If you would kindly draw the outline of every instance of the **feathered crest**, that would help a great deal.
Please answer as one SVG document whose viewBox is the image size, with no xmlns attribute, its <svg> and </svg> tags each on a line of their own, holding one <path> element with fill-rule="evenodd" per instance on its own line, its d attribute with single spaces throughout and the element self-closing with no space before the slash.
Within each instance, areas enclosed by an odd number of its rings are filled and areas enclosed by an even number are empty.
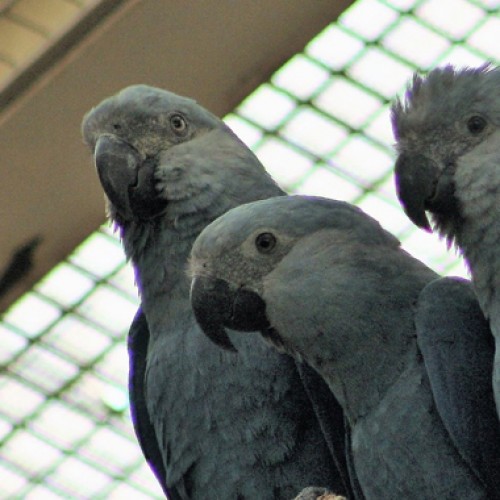
<svg viewBox="0 0 500 500">
<path fill-rule="evenodd" d="M 469 102 L 481 93 L 481 85 L 469 85 L 472 79 L 476 84 L 478 76 L 487 75 L 493 72 L 499 73 L 499 68 L 495 68 L 488 62 L 476 68 L 466 67 L 458 69 L 451 65 L 446 65 L 432 70 L 426 76 L 415 73 L 406 90 L 403 98 L 396 98 L 391 108 L 391 118 L 394 135 L 397 141 L 410 128 L 419 123 L 427 122 L 429 112 L 437 118 L 440 112 L 445 112 L 449 115 L 463 107 L 464 102 Z"/>
</svg>

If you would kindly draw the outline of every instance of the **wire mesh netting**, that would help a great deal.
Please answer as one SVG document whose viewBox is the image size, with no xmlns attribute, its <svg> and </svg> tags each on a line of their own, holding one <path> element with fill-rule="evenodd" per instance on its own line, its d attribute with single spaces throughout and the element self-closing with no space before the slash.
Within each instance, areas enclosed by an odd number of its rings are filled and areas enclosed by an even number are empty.
<svg viewBox="0 0 500 500">
<path fill-rule="evenodd" d="M 303 53 L 297 54 L 225 118 L 227 122 L 254 151 L 278 182 L 288 191 L 321 195 L 356 203 L 401 239 L 406 249 L 442 274 L 467 275 L 459 258 L 434 235 L 416 230 L 404 215 L 396 199 L 393 178 L 394 157 L 389 116 L 389 100 L 401 93 L 414 70 L 424 71 L 441 64 L 478 65 L 488 60 L 498 65 L 500 58 L 498 0 L 360 0 L 308 44 Z M 63 498 L 160 498 L 161 492 L 144 461 L 133 434 L 128 411 L 126 333 L 138 304 L 132 269 L 125 263 L 122 249 L 111 229 L 105 226 L 91 236 L 6 313 L 0 325 L 0 401 L 0 498 L 52 499 Z"/>
</svg>

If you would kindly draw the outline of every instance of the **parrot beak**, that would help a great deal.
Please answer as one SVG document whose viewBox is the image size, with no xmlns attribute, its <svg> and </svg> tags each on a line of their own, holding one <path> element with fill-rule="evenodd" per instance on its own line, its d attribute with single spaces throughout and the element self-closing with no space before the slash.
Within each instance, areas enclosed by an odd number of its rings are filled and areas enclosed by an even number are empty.
<svg viewBox="0 0 500 500">
<path fill-rule="evenodd" d="M 226 331 L 226 328 L 248 332 L 267 329 L 269 325 L 265 312 L 265 303 L 258 294 L 250 290 L 235 286 L 221 279 L 203 276 L 197 276 L 192 280 L 191 293 L 191 302 L 195 317 L 202 330 L 214 343 L 227 350 L 237 352 Z"/>
<path fill-rule="evenodd" d="M 422 229 L 431 232 L 431 227 L 425 212 L 429 202 L 435 195 L 437 180 L 439 176 L 439 169 L 436 163 L 421 155 L 417 155 L 401 154 L 397 160 L 395 168 L 396 192 L 405 212 L 412 222 Z"/>
<path fill-rule="evenodd" d="M 99 177 L 101 183 L 106 194 L 110 201 L 115 207 L 124 217 L 129 218 L 133 216 L 129 198 L 129 187 L 137 184 L 138 170 L 140 159 L 136 150 L 126 142 L 116 136 L 110 135 L 103 135 L 97 141 L 94 152 L 95 164 Z"/>
<path fill-rule="evenodd" d="M 191 302 L 193 311 L 197 322 L 202 330 L 208 338 L 220 347 L 230 351 L 236 352 L 236 349 L 232 343 L 224 327 L 231 313 L 231 300 L 229 287 L 228 283 L 222 280 L 203 277 L 195 277 L 192 282 L 191 289 Z"/>
<path fill-rule="evenodd" d="M 136 149 L 121 138 L 108 134 L 101 136 L 97 141 L 94 153 L 96 167 L 100 181 L 107 196 L 112 204 L 123 217 L 128 220 L 135 218 L 143 220 L 149 220 L 163 213 L 167 201 L 159 197 L 156 189 L 154 176 L 155 164 L 153 158 L 142 161 Z"/>
</svg>

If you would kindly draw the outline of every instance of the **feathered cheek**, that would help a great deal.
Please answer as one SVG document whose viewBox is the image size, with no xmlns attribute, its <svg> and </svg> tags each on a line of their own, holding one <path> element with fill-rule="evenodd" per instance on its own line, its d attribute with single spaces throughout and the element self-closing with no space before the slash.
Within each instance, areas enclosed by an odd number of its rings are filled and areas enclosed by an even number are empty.
<svg viewBox="0 0 500 500">
<path fill-rule="evenodd" d="M 192 198 L 200 193 L 207 184 L 202 173 L 198 171 L 189 164 L 189 158 L 176 159 L 170 158 L 168 162 L 163 158 L 157 168 L 155 174 L 156 188 L 160 196 L 169 201 L 177 201 Z"/>
<path fill-rule="evenodd" d="M 191 255 L 186 269 L 186 273 L 189 279 L 193 279 L 197 277 L 209 277 L 214 276 L 214 272 L 213 268 L 207 260 L 202 259 L 198 259 L 192 256 Z"/>
</svg>

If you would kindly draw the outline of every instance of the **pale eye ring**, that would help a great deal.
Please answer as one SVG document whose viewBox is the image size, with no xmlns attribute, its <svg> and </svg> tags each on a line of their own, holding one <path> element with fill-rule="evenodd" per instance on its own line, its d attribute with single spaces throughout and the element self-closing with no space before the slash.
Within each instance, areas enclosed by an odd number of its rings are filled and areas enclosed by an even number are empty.
<svg viewBox="0 0 500 500">
<path fill-rule="evenodd" d="M 170 124 L 173 131 L 177 134 L 182 135 L 186 132 L 187 128 L 187 123 L 185 119 L 181 114 L 175 113 L 170 116 Z"/>
<path fill-rule="evenodd" d="M 476 135 L 478 135 L 483 132 L 487 125 L 487 123 L 486 119 L 479 115 L 472 115 L 467 121 L 467 128 L 471 134 Z"/>
<path fill-rule="evenodd" d="M 264 232 L 259 234 L 255 239 L 255 245 L 258 252 L 264 254 L 271 253 L 275 247 L 277 242 L 276 238 L 273 233 L 268 232 Z"/>
</svg>

